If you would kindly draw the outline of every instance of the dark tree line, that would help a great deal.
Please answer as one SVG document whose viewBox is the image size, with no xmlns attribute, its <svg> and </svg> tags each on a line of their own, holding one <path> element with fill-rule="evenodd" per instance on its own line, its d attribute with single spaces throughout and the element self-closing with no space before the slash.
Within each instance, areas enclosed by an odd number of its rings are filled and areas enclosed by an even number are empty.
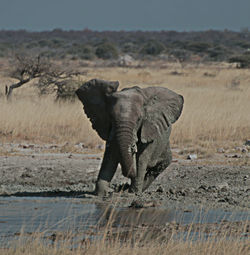
<svg viewBox="0 0 250 255">
<path fill-rule="evenodd" d="M 231 58 L 237 56 L 243 56 L 250 50 L 250 32 L 247 28 L 240 32 L 236 32 L 227 30 L 221 31 L 217 31 L 211 30 L 199 32 L 154 31 L 107 31 L 99 32 L 86 29 L 81 31 L 64 31 L 60 29 L 56 29 L 52 31 L 36 32 L 29 32 L 24 30 L 16 31 L 0 31 L 0 56 L 5 57 L 13 50 L 40 52 L 41 55 L 55 59 L 61 59 L 66 58 L 91 60 L 96 58 L 109 59 L 116 59 L 119 55 L 128 54 L 137 59 L 142 59 L 146 57 L 157 57 L 162 54 L 173 56 L 178 52 L 178 56 L 183 52 L 183 59 L 194 54 L 204 57 L 204 60 L 219 61 L 227 61 Z"/>
</svg>

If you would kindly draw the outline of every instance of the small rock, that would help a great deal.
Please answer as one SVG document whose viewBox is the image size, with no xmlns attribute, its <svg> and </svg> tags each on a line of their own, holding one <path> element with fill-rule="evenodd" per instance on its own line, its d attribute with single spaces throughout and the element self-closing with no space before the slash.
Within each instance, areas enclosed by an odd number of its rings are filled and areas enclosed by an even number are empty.
<svg viewBox="0 0 250 255">
<path fill-rule="evenodd" d="M 187 192 L 186 190 L 182 189 L 178 191 L 178 195 L 182 196 L 186 196 Z"/>
<path fill-rule="evenodd" d="M 197 155 L 198 154 L 189 154 L 187 157 L 188 160 L 194 160 L 198 158 Z"/>
<path fill-rule="evenodd" d="M 243 147 L 241 151 L 243 153 L 247 153 L 248 151 L 248 149 L 244 147 Z"/>
<path fill-rule="evenodd" d="M 27 144 L 21 144 L 17 147 L 25 149 L 29 148 L 29 145 Z"/>
<path fill-rule="evenodd" d="M 26 173 L 22 173 L 20 177 L 23 178 L 31 178 L 33 176 L 31 174 L 24 172 Z"/>
<path fill-rule="evenodd" d="M 245 181 L 250 177 L 247 175 L 245 175 L 243 178 L 244 182 Z"/>
<path fill-rule="evenodd" d="M 171 194 L 175 194 L 175 190 L 171 188 L 169 190 L 170 195 Z"/>
<path fill-rule="evenodd" d="M 207 190 L 207 186 L 204 184 L 201 185 L 201 187 L 200 185 L 198 189 Z"/>
<path fill-rule="evenodd" d="M 59 147 L 58 145 L 51 145 L 50 144 L 49 149 L 55 149 Z"/>
<path fill-rule="evenodd" d="M 243 153 L 247 153 L 248 152 L 248 148 L 247 150 L 246 146 L 242 146 L 244 147 L 236 147 L 235 150 L 238 151 L 239 151 Z"/>
<path fill-rule="evenodd" d="M 242 156 L 238 154 L 228 154 L 226 155 L 225 156 L 225 157 L 230 158 L 241 158 Z"/>
<path fill-rule="evenodd" d="M 216 202 L 222 203 L 226 202 L 226 199 L 222 198 L 223 199 L 220 199 Z"/>
<path fill-rule="evenodd" d="M 161 186 L 159 186 L 156 191 L 156 192 L 161 193 L 165 192 L 164 191 L 163 187 Z"/>
<path fill-rule="evenodd" d="M 247 139 L 245 143 L 246 146 L 250 146 L 250 139 Z"/>
<path fill-rule="evenodd" d="M 240 147 L 235 147 L 236 152 L 237 151 L 241 151 L 243 149 Z"/>
<path fill-rule="evenodd" d="M 225 149 L 224 148 L 220 148 L 216 151 L 219 153 L 225 153 Z"/>
<path fill-rule="evenodd" d="M 92 168 L 88 168 L 90 169 L 86 169 L 85 172 L 88 174 L 96 172 L 96 169 Z"/>
<path fill-rule="evenodd" d="M 134 62 L 134 61 L 133 57 L 127 54 L 126 55 L 120 56 L 118 60 L 119 67 L 120 66 L 124 67 L 131 66 Z"/>
<path fill-rule="evenodd" d="M 222 182 L 224 183 L 220 183 L 216 185 L 217 190 L 219 190 L 223 192 L 228 190 L 229 188 L 229 186 L 227 182 Z"/>
<path fill-rule="evenodd" d="M 84 144 L 85 143 L 77 143 L 79 144 L 75 144 L 75 147 L 79 149 L 82 149 L 86 147 Z"/>
</svg>

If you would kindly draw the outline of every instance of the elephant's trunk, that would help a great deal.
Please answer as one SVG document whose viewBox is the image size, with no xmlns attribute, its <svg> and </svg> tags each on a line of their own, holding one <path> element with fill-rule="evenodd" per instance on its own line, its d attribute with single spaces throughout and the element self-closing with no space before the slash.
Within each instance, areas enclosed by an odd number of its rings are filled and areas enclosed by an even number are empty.
<svg viewBox="0 0 250 255">
<path fill-rule="evenodd" d="M 126 177 L 132 178 L 136 176 L 136 170 L 134 164 L 132 147 L 133 141 L 133 135 L 134 123 L 130 121 L 119 121 L 119 124 L 116 124 L 116 130 L 115 135 L 116 133 L 116 139 L 118 146 L 120 154 L 120 161 L 123 175 Z"/>
</svg>

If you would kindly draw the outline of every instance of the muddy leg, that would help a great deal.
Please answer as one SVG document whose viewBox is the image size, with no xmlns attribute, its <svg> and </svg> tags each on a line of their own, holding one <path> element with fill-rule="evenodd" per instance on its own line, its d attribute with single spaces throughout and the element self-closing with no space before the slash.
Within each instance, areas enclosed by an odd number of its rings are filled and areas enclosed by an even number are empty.
<svg viewBox="0 0 250 255">
<path fill-rule="evenodd" d="M 148 151 L 143 152 L 141 155 L 137 154 L 136 163 L 136 169 L 137 169 L 135 178 L 131 178 L 131 185 L 129 190 L 134 193 L 138 193 L 142 192 L 144 179 L 146 172 L 148 161 L 151 155 L 149 155 Z"/>
<path fill-rule="evenodd" d="M 134 193 L 138 193 L 142 192 L 143 186 L 144 178 L 146 171 L 146 165 L 145 161 L 143 162 L 139 162 L 137 168 L 137 173 L 136 177 L 131 179 L 131 185 L 129 190 Z"/>
<path fill-rule="evenodd" d="M 103 196 L 107 195 L 107 193 L 111 191 L 110 187 L 109 186 L 112 179 L 116 171 L 118 164 L 118 157 L 116 147 L 111 144 L 106 145 L 106 149 L 104 155 L 104 156 L 99 174 L 97 180 L 95 193 L 98 195 L 103 195 Z"/>
<path fill-rule="evenodd" d="M 159 174 L 163 172 L 163 170 L 167 168 L 170 164 L 172 160 L 172 154 L 170 150 L 167 156 L 166 160 L 163 161 L 158 164 L 153 168 L 147 169 L 147 171 L 144 179 L 142 191 L 145 191 L 156 178 Z"/>
</svg>

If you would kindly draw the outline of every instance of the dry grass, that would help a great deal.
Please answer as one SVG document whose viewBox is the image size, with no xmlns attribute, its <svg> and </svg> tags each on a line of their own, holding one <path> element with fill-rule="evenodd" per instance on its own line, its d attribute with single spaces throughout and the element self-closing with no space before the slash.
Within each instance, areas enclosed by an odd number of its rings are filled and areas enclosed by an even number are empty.
<svg viewBox="0 0 250 255">
<path fill-rule="evenodd" d="M 174 126 L 171 139 L 172 144 L 180 147 L 197 146 L 203 147 L 207 149 L 234 144 L 242 145 L 245 139 L 250 139 L 250 116 L 249 112 L 250 106 L 250 70 L 242 70 L 230 68 L 222 65 L 201 66 L 197 68 L 193 66 L 188 66 L 182 69 L 176 65 L 166 65 L 162 66 L 156 64 L 154 67 L 149 67 L 137 69 L 121 68 L 86 68 L 87 76 L 82 79 L 87 80 L 94 77 L 112 80 L 119 80 L 121 84 L 121 88 L 135 85 L 144 86 L 155 86 L 153 85 L 166 86 L 183 95 L 185 99 L 184 111 L 181 117 Z M 69 142 L 75 143 L 80 142 L 89 145 L 94 145 L 102 142 L 93 131 L 82 110 L 82 106 L 79 102 L 55 104 L 51 98 L 39 98 L 33 95 L 36 93 L 27 86 L 18 90 L 14 91 L 14 97 L 12 101 L 7 103 L 2 96 L 0 103 L 0 127 L 1 141 L 21 141 L 58 143 Z M 3 85 L 0 90 L 3 94 L 4 87 Z"/>
<path fill-rule="evenodd" d="M 56 103 L 50 98 L 43 98 L 45 99 L 25 100 L 19 100 L 8 103 L 4 102 L 0 103 L 1 113 L 0 123 L 1 131 L 0 129 L 1 136 L 4 141 L 12 140 L 13 141 L 22 141 L 54 143 L 63 143 L 69 141 L 73 143 L 84 141 L 84 143 L 89 145 L 97 143 L 99 139 L 92 130 L 91 126 L 85 115 L 83 113 L 82 107 L 80 103 Z"/>
<path fill-rule="evenodd" d="M 152 225 L 143 228 L 138 226 L 135 231 L 132 227 L 126 228 L 112 228 L 112 218 L 109 218 L 107 224 L 93 236 L 84 238 L 82 237 L 74 239 L 77 236 L 69 232 L 60 232 L 49 237 L 45 237 L 45 233 L 34 233 L 28 236 L 22 232 L 17 241 L 10 242 L 6 248 L 0 248 L 0 255 L 62 255 L 78 255 L 82 254 L 89 255 L 109 254 L 116 255 L 125 255 L 129 254 L 138 255 L 156 254 L 163 255 L 179 254 L 206 255 L 218 254 L 225 255 L 242 255 L 249 254 L 250 249 L 248 240 L 244 238 L 242 234 L 247 232 L 246 227 L 243 223 L 241 228 L 238 229 L 237 235 L 231 233 L 230 227 L 226 227 L 220 234 L 212 231 L 207 231 L 207 225 L 199 224 L 199 231 L 196 240 L 192 235 L 192 224 L 183 232 L 174 229 L 163 232 L 158 228 Z M 214 229 L 220 229 L 220 224 Z M 206 232 L 207 237 L 204 236 Z"/>
<path fill-rule="evenodd" d="M 249 250 L 247 246 L 247 242 L 232 241 L 226 240 L 215 242 L 216 241 L 193 242 L 178 242 L 172 241 L 168 243 L 164 243 L 162 244 L 150 242 L 145 244 L 141 246 L 136 244 L 126 243 L 122 244 L 118 242 L 112 243 L 107 243 L 99 242 L 91 244 L 86 247 L 79 247 L 73 250 L 65 246 L 67 245 L 58 247 L 54 246 L 45 246 L 42 242 L 36 241 L 29 242 L 22 246 L 16 248 L 4 249 L 0 249 L 1 255 L 71 255 L 83 255 L 81 254 L 90 255 L 101 255 L 105 254 L 120 255 L 127 255 L 131 254 L 136 255 L 148 255 L 146 254 L 155 255 L 175 255 L 179 254 L 202 255 L 210 255 L 214 254 L 227 255 L 245 255 L 249 254 Z"/>
</svg>

